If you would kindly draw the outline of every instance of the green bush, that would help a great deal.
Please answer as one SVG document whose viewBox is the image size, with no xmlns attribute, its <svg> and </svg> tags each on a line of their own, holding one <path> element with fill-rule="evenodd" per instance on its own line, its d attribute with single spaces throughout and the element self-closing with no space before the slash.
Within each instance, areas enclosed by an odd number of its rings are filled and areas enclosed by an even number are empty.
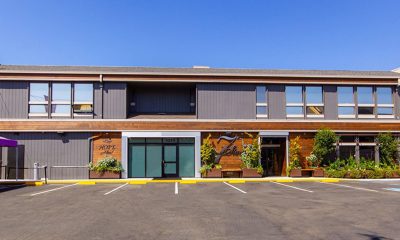
<svg viewBox="0 0 400 240">
<path fill-rule="evenodd" d="M 108 171 L 115 172 L 122 172 L 123 170 L 121 162 L 119 161 L 114 157 L 105 157 L 97 162 L 97 164 L 93 164 L 93 162 L 89 163 L 89 169 L 93 171 L 100 172 Z"/>
<path fill-rule="evenodd" d="M 322 129 L 319 129 L 314 138 L 314 143 L 312 153 L 316 156 L 320 163 L 324 165 L 328 165 L 329 164 L 329 160 L 327 158 L 331 153 L 335 151 L 335 145 L 338 139 L 338 138 L 335 133 L 331 130 L 326 128 Z"/>
<path fill-rule="evenodd" d="M 261 154 L 258 141 L 258 138 L 254 138 L 251 144 L 243 145 L 243 150 L 241 154 L 242 168 L 249 168 L 247 169 L 253 168 L 257 168 L 262 167 L 260 164 L 260 160 Z"/>
<path fill-rule="evenodd" d="M 379 133 L 378 137 L 377 135 L 377 140 L 379 145 L 380 161 L 383 163 L 390 164 L 394 164 L 395 162 L 397 151 L 398 142 L 395 137 L 393 137 L 391 133 Z"/>
</svg>

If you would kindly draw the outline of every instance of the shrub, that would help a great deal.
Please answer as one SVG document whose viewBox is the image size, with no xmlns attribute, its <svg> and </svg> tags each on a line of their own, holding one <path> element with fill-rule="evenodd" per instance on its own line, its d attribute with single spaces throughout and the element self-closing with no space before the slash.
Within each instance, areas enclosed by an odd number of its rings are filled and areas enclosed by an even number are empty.
<svg viewBox="0 0 400 240">
<path fill-rule="evenodd" d="M 100 172 L 108 171 L 117 172 L 122 172 L 123 170 L 121 162 L 119 161 L 114 157 L 105 157 L 97 162 L 96 164 L 93 164 L 93 162 L 89 163 L 89 169 L 93 171 Z"/>
<path fill-rule="evenodd" d="M 214 163 L 216 155 L 216 151 L 213 146 L 210 140 L 211 136 L 211 134 L 209 134 L 207 138 L 204 140 L 202 145 L 201 146 L 200 155 L 201 153 L 201 160 L 203 165 L 208 165 L 212 166 Z"/>
<path fill-rule="evenodd" d="M 327 160 L 328 155 L 335 151 L 335 145 L 338 139 L 338 138 L 335 133 L 331 130 L 326 128 L 323 129 L 319 129 L 314 138 L 314 144 L 312 152 L 319 160 L 323 165 L 328 165 L 329 163 L 328 158 Z"/>
<path fill-rule="evenodd" d="M 299 142 L 300 140 L 300 136 L 296 136 L 295 138 L 290 141 L 289 153 L 290 165 L 294 168 L 301 168 L 300 161 L 300 154 L 302 147 Z"/>
<path fill-rule="evenodd" d="M 308 157 L 306 157 L 307 162 L 310 167 L 319 167 L 320 163 L 320 161 L 315 154 L 311 153 Z"/>
<path fill-rule="evenodd" d="M 377 140 L 379 145 L 380 161 L 383 163 L 390 164 L 394 164 L 396 156 L 397 151 L 398 141 L 393 137 L 391 133 L 379 133 L 378 137 L 377 135 Z"/>
<path fill-rule="evenodd" d="M 258 141 L 258 137 L 253 139 L 251 144 L 243 145 L 243 150 L 241 155 L 242 167 L 250 169 L 251 168 L 258 168 L 262 167 L 260 164 L 260 158 L 261 154 Z"/>
</svg>

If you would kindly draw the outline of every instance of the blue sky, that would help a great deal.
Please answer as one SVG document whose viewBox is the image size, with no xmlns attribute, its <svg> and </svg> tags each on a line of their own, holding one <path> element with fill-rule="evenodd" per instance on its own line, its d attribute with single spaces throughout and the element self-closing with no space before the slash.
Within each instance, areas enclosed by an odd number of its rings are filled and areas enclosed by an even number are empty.
<svg viewBox="0 0 400 240">
<path fill-rule="evenodd" d="M 230 0 L 125 0 L 46 0 L 29 1 L 9 0 L 0 0 L 0 64 L 65 65 L 132 66 L 189 67 L 196 65 L 206 65 L 212 67 L 300 69 L 343 69 L 366 70 L 390 70 L 400 66 L 400 0 L 392 0 Z"/>
</svg>

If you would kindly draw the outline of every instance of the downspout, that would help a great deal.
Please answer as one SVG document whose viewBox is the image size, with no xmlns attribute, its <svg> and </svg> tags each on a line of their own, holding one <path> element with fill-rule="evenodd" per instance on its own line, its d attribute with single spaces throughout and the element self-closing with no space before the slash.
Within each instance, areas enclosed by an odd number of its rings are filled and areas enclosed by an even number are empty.
<svg viewBox="0 0 400 240">
<path fill-rule="evenodd" d="M 104 96 L 103 81 L 103 74 L 100 74 L 99 77 L 100 84 L 101 98 L 101 111 L 100 118 L 103 119 L 104 117 L 103 113 L 104 111 Z"/>
</svg>

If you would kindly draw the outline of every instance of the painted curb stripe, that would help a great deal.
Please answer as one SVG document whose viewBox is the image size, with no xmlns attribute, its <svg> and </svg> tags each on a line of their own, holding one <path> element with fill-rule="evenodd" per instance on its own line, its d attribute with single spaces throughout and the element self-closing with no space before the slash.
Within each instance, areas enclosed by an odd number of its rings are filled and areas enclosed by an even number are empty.
<svg viewBox="0 0 400 240">
<path fill-rule="evenodd" d="M 147 184 L 147 181 L 130 181 L 129 184 L 134 185 L 143 185 Z"/>
<path fill-rule="evenodd" d="M 94 181 L 82 181 L 77 183 L 80 185 L 94 185 L 97 183 Z"/>
<path fill-rule="evenodd" d="M 230 182 L 228 183 L 237 184 L 244 184 L 245 182 L 245 180 L 231 180 L 227 182 Z M 224 183 L 226 183 L 225 180 Z"/>
</svg>

